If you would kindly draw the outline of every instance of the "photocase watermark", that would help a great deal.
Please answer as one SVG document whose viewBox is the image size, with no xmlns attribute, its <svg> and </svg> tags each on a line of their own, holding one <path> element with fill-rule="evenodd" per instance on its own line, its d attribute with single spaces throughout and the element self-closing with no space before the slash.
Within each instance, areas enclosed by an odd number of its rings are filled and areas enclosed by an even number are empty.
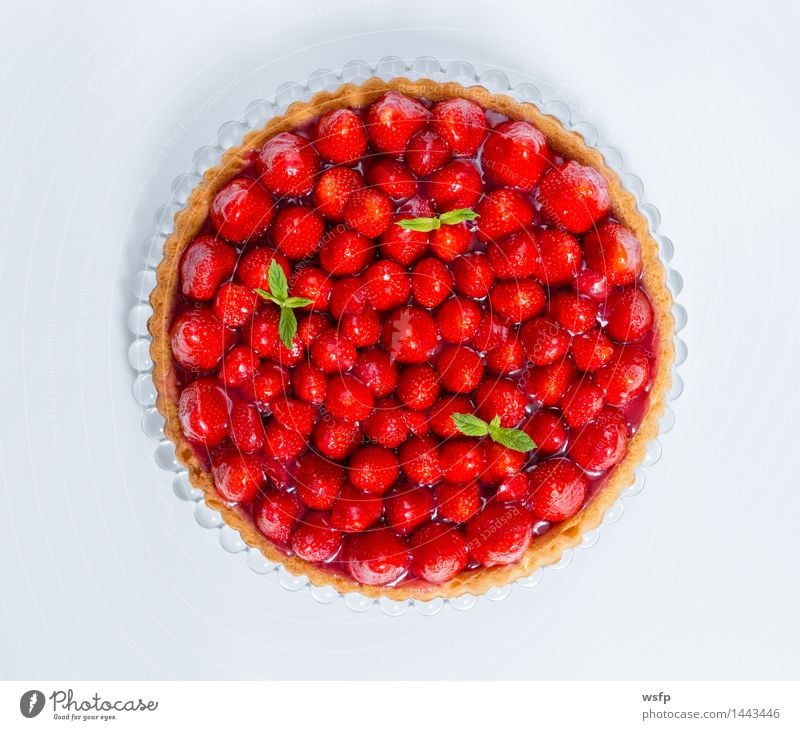
<svg viewBox="0 0 800 730">
<path fill-rule="evenodd" d="M 139 697 L 131 698 L 103 698 L 97 693 L 87 698 L 76 697 L 72 689 L 54 691 L 47 697 L 42 691 L 34 689 L 23 693 L 20 699 L 20 713 L 27 718 L 34 718 L 44 711 L 49 703 L 54 719 L 71 721 L 114 720 L 120 714 L 134 712 L 155 712 L 159 705 L 158 701 Z"/>
<path fill-rule="evenodd" d="M 23 716 L 27 718 L 32 718 L 37 716 L 41 712 L 45 705 L 45 697 L 43 693 L 37 690 L 31 690 L 24 692 L 20 699 L 20 711 Z"/>
</svg>

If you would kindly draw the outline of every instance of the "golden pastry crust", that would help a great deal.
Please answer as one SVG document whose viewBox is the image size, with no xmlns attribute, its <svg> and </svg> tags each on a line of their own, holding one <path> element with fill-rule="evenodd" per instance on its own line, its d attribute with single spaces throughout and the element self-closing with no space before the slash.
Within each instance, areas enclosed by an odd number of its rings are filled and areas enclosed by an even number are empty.
<svg viewBox="0 0 800 730">
<path fill-rule="evenodd" d="M 633 482 L 635 468 L 642 462 L 648 443 L 656 437 L 671 381 L 671 367 L 674 358 L 672 300 L 666 285 L 666 273 L 658 255 L 658 245 L 651 235 L 647 221 L 637 207 L 635 197 L 624 189 L 617 174 L 606 165 L 601 153 L 587 145 L 578 133 L 566 130 L 558 119 L 542 114 L 535 106 L 492 93 L 480 86 L 465 87 L 457 83 L 397 78 L 388 81 L 372 78 L 359 85 L 346 84 L 332 92 L 319 92 L 308 102 L 295 102 L 284 115 L 271 118 L 262 129 L 247 133 L 241 145 L 225 152 L 220 163 L 207 171 L 182 210 L 175 215 L 175 232 L 166 240 L 163 259 L 157 270 L 157 284 L 151 296 L 153 314 L 148 325 L 152 338 L 153 379 L 158 392 L 157 407 L 166 420 L 165 435 L 175 443 L 177 459 L 187 468 L 192 485 L 202 490 L 206 504 L 219 512 L 227 525 L 240 532 L 245 543 L 260 550 L 269 561 L 283 564 L 292 575 L 305 575 L 316 586 L 330 585 L 341 593 L 358 592 L 369 597 L 388 597 L 394 600 L 448 598 L 468 593 L 477 595 L 529 575 L 541 567 L 557 562 L 564 551 L 579 544 L 584 534 L 600 525 L 606 510 L 617 501 L 623 490 Z M 395 587 L 364 586 L 338 572 L 283 553 L 258 531 L 250 518 L 225 502 L 216 492 L 211 476 L 183 435 L 178 418 L 178 391 L 168 335 L 179 279 L 179 260 L 185 248 L 196 236 L 208 214 L 210 203 L 217 191 L 247 165 L 246 154 L 261 147 L 267 139 L 337 108 L 368 105 L 389 89 L 433 101 L 456 97 L 471 99 L 512 119 L 529 121 L 542 131 L 554 151 L 600 171 L 608 182 L 614 217 L 635 231 L 642 248 L 643 271 L 642 284 L 654 304 L 655 319 L 656 372 L 640 426 L 630 441 L 624 459 L 612 470 L 603 486 L 581 511 L 534 540 L 522 558 L 513 565 L 469 570 L 440 586 L 413 579 Z"/>
</svg>

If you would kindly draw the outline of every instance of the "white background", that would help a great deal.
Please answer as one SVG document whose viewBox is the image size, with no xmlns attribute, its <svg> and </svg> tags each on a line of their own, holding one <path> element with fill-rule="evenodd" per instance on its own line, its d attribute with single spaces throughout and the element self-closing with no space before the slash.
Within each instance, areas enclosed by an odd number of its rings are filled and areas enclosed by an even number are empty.
<svg viewBox="0 0 800 730">
<path fill-rule="evenodd" d="M 798 384 L 800 155 L 795 131 L 800 123 L 798 44 L 800 11 L 790 3 L 720 2 L 384 2 L 161 2 L 5 2 L 0 9 L 0 284 L 3 339 L 0 385 L 0 675 L 5 678 L 683 678 L 800 678 Z M 677 423 L 642 494 L 629 502 L 622 522 L 604 529 L 599 543 L 548 584 L 469 611 L 389 619 L 376 610 L 360 615 L 285 591 L 221 549 L 215 535 L 196 526 L 191 508 L 172 496 L 169 478 L 157 469 L 130 388 L 125 320 L 142 240 L 152 233 L 153 211 L 168 198 L 172 178 L 188 169 L 194 149 L 213 140 L 218 127 L 287 80 L 304 80 L 316 67 L 340 67 L 353 56 L 373 61 L 387 54 L 467 59 L 548 84 L 622 150 L 662 213 L 662 231 L 676 243 L 675 265 L 686 281 L 681 300 L 689 312 L 686 392 L 676 405 Z"/>
</svg>

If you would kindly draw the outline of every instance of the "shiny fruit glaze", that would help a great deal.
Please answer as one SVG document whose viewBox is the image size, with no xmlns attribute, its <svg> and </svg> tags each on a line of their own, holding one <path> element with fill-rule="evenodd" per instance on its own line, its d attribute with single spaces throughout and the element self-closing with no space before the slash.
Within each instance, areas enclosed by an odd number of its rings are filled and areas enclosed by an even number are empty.
<svg viewBox="0 0 800 730">
<path fill-rule="evenodd" d="M 465 571 L 515 563 L 553 523 L 571 518 L 601 489 L 641 422 L 655 371 L 656 343 L 651 303 L 641 287 L 641 250 L 635 234 L 614 220 L 605 181 L 597 171 L 553 153 L 541 132 L 528 122 L 511 120 L 462 98 L 435 103 L 388 92 L 368 107 L 337 110 L 266 142 L 218 193 L 202 229 L 183 254 L 170 338 L 180 394 L 178 408 L 183 433 L 210 474 L 220 495 L 280 550 L 366 585 L 442 584 Z M 526 432 L 538 446 L 524 453 L 458 431 L 450 415 L 464 412 Z M 281 341 L 278 306 L 253 291 L 270 289 L 269 272 L 273 260 L 285 274 L 289 295 L 312 301 L 293 310 L 298 328 L 289 348 Z M 427 231 L 404 229 L 402 220 L 435 217 L 465 207 L 480 217 Z"/>
</svg>

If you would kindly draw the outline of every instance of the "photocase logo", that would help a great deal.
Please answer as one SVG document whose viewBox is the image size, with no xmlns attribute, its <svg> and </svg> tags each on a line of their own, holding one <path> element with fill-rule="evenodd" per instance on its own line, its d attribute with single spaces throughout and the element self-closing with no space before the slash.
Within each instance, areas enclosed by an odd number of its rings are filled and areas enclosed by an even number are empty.
<svg viewBox="0 0 800 730">
<path fill-rule="evenodd" d="M 45 697 L 42 692 L 35 690 L 29 690 L 22 694 L 20 701 L 20 711 L 23 716 L 27 718 L 32 718 L 37 716 L 43 710 L 45 703 Z"/>
</svg>

